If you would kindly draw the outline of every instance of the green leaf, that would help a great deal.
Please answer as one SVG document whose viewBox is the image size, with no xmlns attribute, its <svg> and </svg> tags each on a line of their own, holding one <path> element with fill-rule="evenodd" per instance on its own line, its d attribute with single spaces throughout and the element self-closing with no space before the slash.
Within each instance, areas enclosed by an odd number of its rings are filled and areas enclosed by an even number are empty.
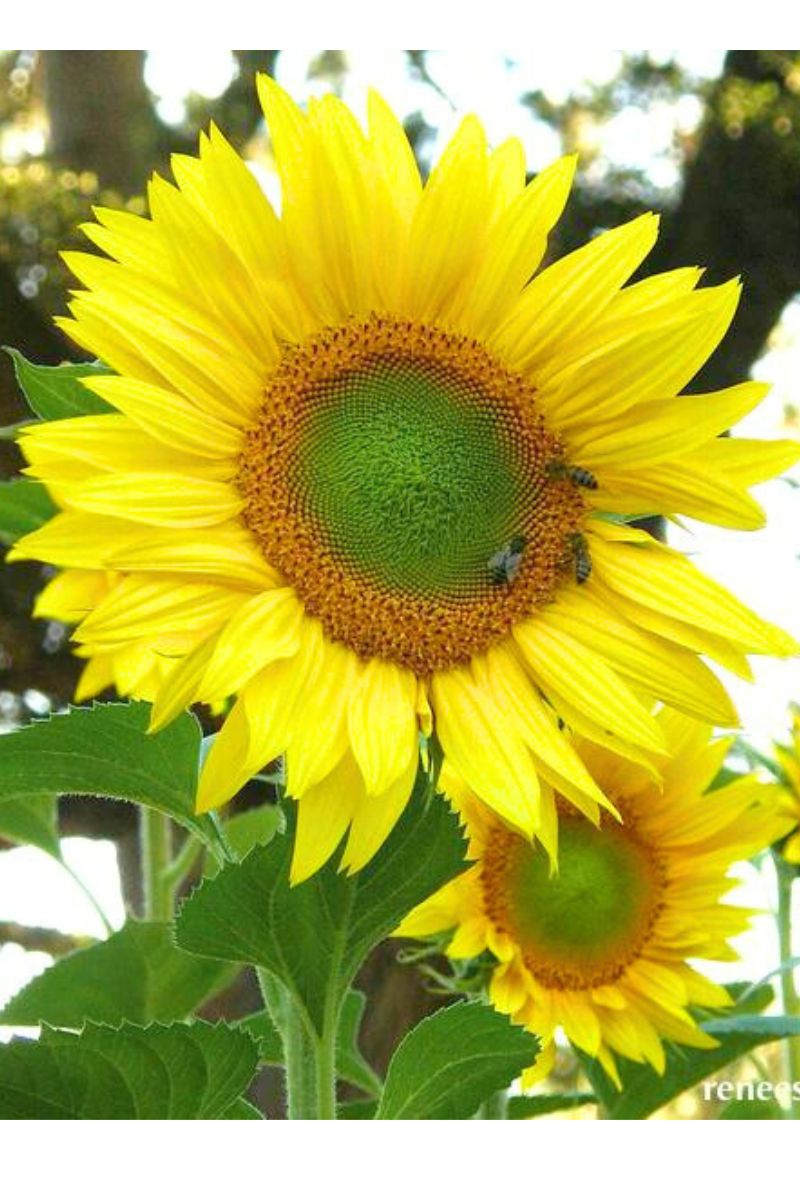
<svg viewBox="0 0 800 1200">
<path fill-rule="evenodd" d="M 223 831 L 225 840 L 238 859 L 244 858 L 256 845 L 267 845 L 277 833 L 282 832 L 285 827 L 283 812 L 279 805 L 263 804 L 235 815 L 223 823 Z M 214 877 L 220 871 L 220 864 L 215 858 L 210 858 L 205 865 L 205 876 Z"/>
<path fill-rule="evenodd" d="M 23 536 L 37 529 L 57 513 L 57 509 L 43 484 L 26 478 L 19 478 L 9 481 L 0 482 L 0 542 L 6 545 L 11 545 Z"/>
<path fill-rule="evenodd" d="M 380 1078 L 363 1057 L 357 1045 L 358 1034 L 366 1000 L 362 992 L 351 990 L 346 997 L 341 1010 L 337 1040 L 336 1072 L 339 1078 L 360 1088 L 368 1095 L 374 1097 L 380 1094 L 382 1083 Z M 273 1065 L 283 1065 L 284 1055 L 281 1038 L 267 1010 L 261 1010 L 238 1023 L 258 1041 L 261 1062 Z"/>
<path fill-rule="evenodd" d="M 22 989 L 0 1012 L 0 1023 L 23 1026 L 44 1023 L 54 1027 L 81 1028 L 86 1021 L 114 1025 L 126 1021 L 146 1025 L 153 1021 L 171 1021 L 191 1015 L 204 1000 L 230 983 L 237 970 L 229 964 L 185 954 L 174 945 L 170 924 L 131 921 L 107 940 L 64 957 Z"/>
<path fill-rule="evenodd" d="M 223 1024 L 211 1025 L 199 1022 L 192 1025 L 152 1026 L 144 1028 L 127 1024 L 117 1029 L 90 1024 L 79 1034 L 45 1030 L 39 1042 L 16 1040 L 0 1048 L 0 1119 L 221 1119 L 246 1089 L 258 1065 L 257 1047 L 247 1034 Z"/>
<path fill-rule="evenodd" d="M 659 1075 L 649 1066 L 637 1064 L 620 1057 L 618 1062 L 623 1091 L 617 1091 L 596 1061 L 584 1055 L 580 1057 L 589 1080 L 611 1119 L 644 1119 L 685 1091 L 761 1045 L 792 1036 L 800 1036 L 800 1018 L 794 1017 L 754 1015 L 744 1013 L 702 1022 L 700 1027 L 720 1042 L 716 1048 L 703 1049 L 674 1045 L 667 1046 L 667 1061 L 664 1075 Z"/>
<path fill-rule="evenodd" d="M 351 990 L 346 997 L 341 1011 L 337 1044 L 337 1075 L 360 1088 L 369 1096 L 376 1097 L 380 1095 L 383 1084 L 380 1078 L 363 1056 L 358 1045 L 358 1038 L 367 998 L 361 991 Z"/>
<path fill-rule="evenodd" d="M 534 1064 L 540 1045 L 535 1037 L 486 1005 L 475 1001 L 456 1003 L 425 1018 L 404 1037 L 391 1060 L 376 1118 L 386 1120 L 437 1119 L 469 1119 L 485 1099 L 510 1085 L 524 1069 Z"/>
<path fill-rule="evenodd" d="M 6 348 L 13 361 L 17 381 L 31 409 L 37 416 L 46 421 L 107 413 L 115 411 L 108 403 L 89 390 L 80 382 L 81 378 L 90 375 L 103 375 L 111 373 L 108 368 L 98 363 L 63 363 L 57 366 L 44 366 L 31 363 L 16 349 Z"/>
<path fill-rule="evenodd" d="M 514 1096 L 509 1099 L 507 1109 L 507 1119 L 531 1119 L 555 1112 L 573 1109 L 598 1102 L 593 1092 L 568 1092 L 543 1095 L 527 1096 Z"/>
<path fill-rule="evenodd" d="M 11 842 L 33 845 L 56 858 L 60 858 L 60 847 L 57 824 L 57 804 L 56 797 L 47 793 L 31 793 L 27 797 L 18 799 L 0 799 L 0 835 Z"/>
<path fill-rule="evenodd" d="M 267 847 L 256 847 L 242 863 L 226 866 L 216 878 L 204 882 L 184 903 L 176 920 L 177 943 L 192 953 L 258 965 L 275 975 L 290 989 L 305 1010 L 312 1027 L 321 1034 L 330 1018 L 337 1016 L 356 970 L 372 948 L 390 934 L 405 914 L 463 868 L 464 846 L 456 818 L 442 799 L 427 800 L 427 781 L 423 779 L 393 832 L 376 856 L 354 876 L 339 873 L 332 861 L 304 883 L 289 887 L 292 837 L 278 837 Z"/>
<path fill-rule="evenodd" d="M 251 1103 L 243 1098 L 238 1098 L 226 1111 L 221 1114 L 221 1119 L 228 1119 L 265 1120 L 263 1114 Z"/>
<path fill-rule="evenodd" d="M 341 1120 L 374 1120 L 377 1109 L 377 1102 L 373 1099 L 366 1100 L 357 1100 L 349 1101 L 339 1104 L 337 1108 L 337 1117 Z"/>
<path fill-rule="evenodd" d="M 194 804 L 197 781 L 200 728 L 195 718 L 186 712 L 157 734 L 147 734 L 150 704 L 135 701 L 127 703 L 96 704 L 52 716 L 0 737 L 0 794 L 5 799 L 27 800 L 46 791 L 62 794 L 95 795 L 140 803 L 167 814 L 214 845 L 209 818 L 194 816 Z"/>
</svg>

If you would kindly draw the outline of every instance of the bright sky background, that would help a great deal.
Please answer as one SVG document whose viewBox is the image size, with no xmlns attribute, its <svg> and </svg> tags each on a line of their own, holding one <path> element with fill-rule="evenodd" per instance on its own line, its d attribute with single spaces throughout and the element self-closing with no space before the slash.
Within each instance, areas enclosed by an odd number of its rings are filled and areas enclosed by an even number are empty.
<svg viewBox="0 0 800 1200">
<path fill-rule="evenodd" d="M 517 102 L 520 94 L 536 85 L 555 103 L 582 89 L 588 80 L 600 83 L 614 77 L 622 52 L 565 47 L 562 53 L 551 46 L 506 58 L 500 51 L 472 52 L 438 51 L 429 56 L 428 67 L 443 94 L 408 77 L 404 55 L 398 50 L 351 52 L 344 97 L 358 109 L 363 106 L 367 88 L 375 84 L 399 113 L 420 111 L 428 124 L 437 128 L 436 154 L 464 112 L 478 111 L 495 143 L 514 133 L 524 142 L 530 166 L 538 170 L 560 152 L 556 135 Z M 738 533 L 689 523 L 670 538 L 712 576 L 730 587 L 741 599 L 800 638 L 800 493 L 780 480 L 763 486 L 757 494 L 768 513 L 767 529 L 758 533 Z M 0 918 L 98 936 L 103 932 L 96 914 L 69 876 L 39 850 L 22 848 L 0 854 Z M 694 129 L 701 111 L 693 96 L 673 104 L 659 103 L 645 111 L 629 107 L 592 133 L 602 150 L 596 169 L 601 172 L 609 164 L 642 166 L 659 187 L 672 187 L 679 181 L 672 141 L 676 132 Z M 225 89 L 235 69 L 230 51 L 153 51 L 148 59 L 147 82 L 158 97 L 162 118 L 176 124 L 182 119 L 186 94 L 191 90 L 213 98 Z M 800 426 L 788 431 L 783 417 L 787 406 L 800 407 L 800 301 L 790 305 L 766 355 L 753 374 L 774 384 L 770 399 L 737 430 L 747 436 L 799 436 Z M 726 679 L 742 716 L 746 736 L 763 748 L 786 731 L 788 702 L 800 696 L 800 667 L 797 662 L 755 662 L 756 687 Z M 112 845 L 70 838 L 64 843 L 67 859 L 94 892 L 115 927 L 125 920 Z M 760 978 L 774 968 L 778 958 L 773 923 L 764 915 L 738 943 L 745 962 L 709 970 L 718 979 Z M 0 1004 L 49 963 L 49 957 L 8 946 L 0 949 Z M 278 79 L 299 101 L 326 88 L 326 82 L 307 79 L 308 65 L 320 51 L 282 51 L 278 61 Z M 718 74 L 724 51 L 674 51 L 667 49 L 650 52 L 664 62 L 674 56 L 697 77 L 710 79 Z M 744 865 L 741 874 L 746 883 L 737 900 L 768 909 L 774 900 L 771 875 Z"/>
</svg>

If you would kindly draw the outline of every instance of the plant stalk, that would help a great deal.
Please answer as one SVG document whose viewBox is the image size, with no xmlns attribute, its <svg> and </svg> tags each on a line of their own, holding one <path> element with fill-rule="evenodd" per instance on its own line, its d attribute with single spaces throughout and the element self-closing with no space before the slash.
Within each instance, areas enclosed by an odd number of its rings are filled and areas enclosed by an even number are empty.
<svg viewBox="0 0 800 1200">
<path fill-rule="evenodd" d="M 283 1044 L 287 1119 L 292 1120 L 317 1119 L 317 1115 L 316 1039 L 308 1029 L 301 1010 L 295 999 L 282 982 L 265 969 L 258 968 L 257 975 L 265 1006 L 280 1035 Z"/>
<path fill-rule="evenodd" d="M 791 865 L 787 863 L 779 852 L 773 851 L 777 878 L 778 904 L 776 917 L 779 941 L 780 964 L 789 964 L 793 956 L 792 895 L 795 872 Z M 782 1002 L 785 1015 L 800 1018 L 800 1000 L 794 978 L 794 968 L 790 965 L 784 965 L 780 973 Z M 800 1083 L 800 1037 L 794 1037 L 785 1040 L 786 1064 L 790 1081 L 794 1083 Z M 792 1097 L 791 1112 L 793 1119 L 800 1119 L 800 1102 Z"/>
<path fill-rule="evenodd" d="M 171 858 L 171 823 L 168 817 L 154 810 L 142 808 L 140 812 L 140 848 L 141 854 L 144 916 L 149 921 L 170 921 L 173 915 L 172 889 L 168 876 Z"/>
</svg>

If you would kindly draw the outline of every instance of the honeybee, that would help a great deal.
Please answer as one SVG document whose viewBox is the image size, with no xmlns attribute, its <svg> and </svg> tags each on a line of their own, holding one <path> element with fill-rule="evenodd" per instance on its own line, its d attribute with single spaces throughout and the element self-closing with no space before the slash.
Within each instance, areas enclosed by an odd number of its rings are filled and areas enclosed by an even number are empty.
<svg viewBox="0 0 800 1200">
<path fill-rule="evenodd" d="M 592 563 L 586 537 L 580 533 L 572 533 L 569 540 L 573 562 L 576 582 L 581 585 L 588 580 L 592 571 Z"/>
<path fill-rule="evenodd" d="M 548 473 L 554 478 L 566 478 L 575 485 L 590 490 L 597 490 L 598 482 L 595 476 L 586 468 L 576 465 L 569 464 L 556 460 L 549 463 L 547 467 Z"/>
<path fill-rule="evenodd" d="M 516 534 L 496 553 L 489 560 L 487 566 L 493 583 L 509 585 L 513 583 L 519 571 L 523 554 L 527 541 L 524 535 Z"/>
</svg>

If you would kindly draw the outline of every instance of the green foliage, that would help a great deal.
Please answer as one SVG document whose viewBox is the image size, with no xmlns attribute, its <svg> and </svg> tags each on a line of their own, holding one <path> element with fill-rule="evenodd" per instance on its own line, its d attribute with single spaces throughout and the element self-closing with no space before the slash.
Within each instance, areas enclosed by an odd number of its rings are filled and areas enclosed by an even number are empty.
<svg viewBox="0 0 800 1200">
<path fill-rule="evenodd" d="M 226 866 L 215 879 L 206 881 L 185 902 L 176 920 L 177 943 L 191 953 L 253 964 L 269 971 L 289 989 L 305 1012 L 310 1026 L 319 1036 L 336 1020 L 354 974 L 370 950 L 391 932 L 406 913 L 459 871 L 463 864 L 463 843 L 455 816 L 441 800 L 427 801 L 427 780 L 422 780 L 391 836 L 368 865 L 352 877 L 339 873 L 331 861 L 302 885 L 289 885 L 289 866 L 292 850 L 292 837 L 276 838 L 270 846 L 255 848 L 242 863 Z"/>
<path fill-rule="evenodd" d="M 57 800 L 51 793 L 32 793 L 18 798 L 0 798 L 0 836 L 12 842 L 35 846 L 56 858 L 60 858 L 60 846 L 57 825 Z"/>
<path fill-rule="evenodd" d="M 47 791 L 61 794 L 96 795 L 139 803 L 165 813 L 205 839 L 214 842 L 209 819 L 194 815 L 201 729 L 194 717 L 186 712 L 158 734 L 147 734 L 150 705 L 136 701 L 128 703 L 97 704 L 86 708 L 76 708 L 34 723 L 0 738 L 0 792 L 5 800 L 28 800 Z"/>
<path fill-rule="evenodd" d="M 509 1086 L 525 1068 L 532 1065 L 538 1053 L 539 1043 L 535 1037 L 494 1010 L 478 1002 L 458 1002 L 427 1017 L 412 1029 L 401 1042 L 390 1063 L 376 1119 L 469 1119 L 477 1110 L 481 1103 L 496 1092 Z"/>
<path fill-rule="evenodd" d="M 18 350 L 6 348 L 12 358 L 17 381 L 32 411 L 40 418 L 47 421 L 89 415 L 96 415 L 115 411 L 108 403 L 86 388 L 80 381 L 82 377 L 94 374 L 110 374 L 109 368 L 97 363 L 64 363 L 57 366 L 46 366 L 30 363 Z"/>
<path fill-rule="evenodd" d="M 238 1102 L 258 1067 L 257 1044 L 244 1032 L 223 1024 L 211 1025 L 199 1022 L 192 1025 L 151 1026 L 122 1025 L 118 1029 L 91 1024 L 79 1034 L 45 1030 L 39 1043 L 16 1040 L 0 1049 L 0 1119 L 212 1119 L 244 1115 Z M 235 1104 L 239 1111 L 228 1113 Z"/>
<path fill-rule="evenodd" d="M 229 964 L 185 954 L 176 947 L 168 924 L 131 921 L 106 941 L 63 957 L 20 991 L 0 1013 L 0 1022 L 12 1025 L 33 1025 L 41 1023 L 56 1027 L 78 1029 L 87 1021 L 113 1025 L 125 1022 L 146 1025 L 154 1021 L 166 1022 L 190 1016 L 204 1000 L 230 983 L 237 970 Z"/>
<path fill-rule="evenodd" d="M 278 832 L 282 832 L 285 827 L 285 823 L 282 809 L 278 805 L 264 804 L 236 814 L 224 822 L 223 830 L 225 840 L 237 859 L 243 858 L 257 845 L 267 845 Z M 217 874 L 220 868 L 219 862 L 212 858 L 207 862 L 205 874 L 212 877 Z"/>
<path fill-rule="evenodd" d="M 529 1119 L 597 1103 L 597 1099 L 593 1092 L 566 1092 L 531 1096 L 513 1096 L 508 1100 L 507 1113 L 508 1119 Z"/>
<path fill-rule="evenodd" d="M 650 1066 L 637 1064 L 624 1059 L 618 1059 L 623 1090 L 618 1091 L 595 1060 L 581 1056 L 584 1069 L 609 1118 L 626 1120 L 646 1118 L 685 1091 L 760 1046 L 792 1036 L 800 1036 L 800 1017 L 770 1016 L 742 1013 L 705 1022 L 700 1026 L 720 1043 L 716 1048 L 702 1049 L 673 1045 L 668 1046 L 666 1070 L 659 1076 Z"/>
<path fill-rule="evenodd" d="M 57 510 L 43 484 L 20 477 L 11 481 L 0 482 L 0 542 L 6 545 L 10 545 L 23 536 L 37 529 L 54 515 Z"/>
<path fill-rule="evenodd" d="M 774 1100 L 760 1101 L 756 1099 L 731 1100 L 717 1115 L 717 1119 L 724 1120 L 782 1120 L 784 1115 L 780 1105 Z"/>
<path fill-rule="evenodd" d="M 364 994 L 352 989 L 345 998 L 341 1012 L 336 1047 L 336 1070 L 339 1078 L 358 1087 L 369 1096 L 376 1097 L 380 1095 L 382 1081 L 365 1060 L 358 1046 L 358 1036 L 366 1001 Z M 282 1065 L 284 1057 L 280 1035 L 267 1011 L 262 1009 L 239 1024 L 258 1041 L 261 1062 L 275 1065 Z"/>
</svg>

